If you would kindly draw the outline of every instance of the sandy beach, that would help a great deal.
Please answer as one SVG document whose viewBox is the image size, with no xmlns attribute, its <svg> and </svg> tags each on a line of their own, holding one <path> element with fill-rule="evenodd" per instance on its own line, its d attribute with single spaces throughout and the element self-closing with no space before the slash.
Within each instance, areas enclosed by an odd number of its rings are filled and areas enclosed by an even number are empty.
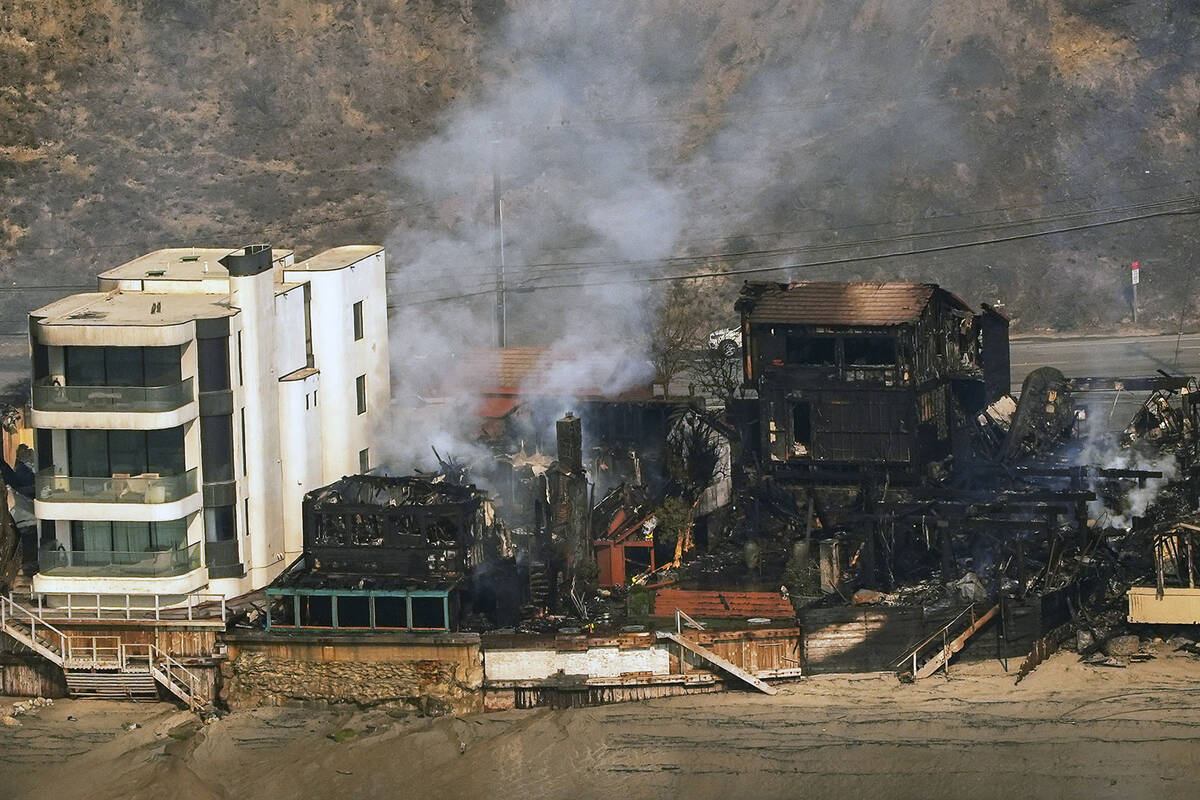
<svg viewBox="0 0 1200 800">
<path fill-rule="evenodd" d="M 462 718 L 425 719 L 404 711 L 284 707 L 236 713 L 207 725 L 170 706 L 62 700 L 20 718 L 21 726 L 0 728 L 0 796 L 6 798 L 176 798 L 396 798 L 497 797 L 552 798 L 649 797 L 1002 798 L 1192 798 L 1200 796 L 1200 659 L 1159 646 L 1157 659 L 1124 669 L 1082 665 L 1072 653 L 1058 654 L 1019 685 L 996 663 L 963 666 L 914 686 L 901 685 L 890 675 L 821 676 L 790 684 L 776 698 L 737 692 L 560 711 L 516 711 Z"/>
</svg>

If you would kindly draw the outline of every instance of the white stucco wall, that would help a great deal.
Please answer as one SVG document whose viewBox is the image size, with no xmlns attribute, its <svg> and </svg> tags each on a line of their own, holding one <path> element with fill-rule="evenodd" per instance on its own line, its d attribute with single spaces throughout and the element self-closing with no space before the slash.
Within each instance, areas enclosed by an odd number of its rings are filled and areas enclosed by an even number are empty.
<svg viewBox="0 0 1200 800">
<path fill-rule="evenodd" d="M 484 653 L 485 679 L 490 680 L 539 680 L 548 678 L 561 671 L 569 675 L 587 675 L 591 677 L 618 678 L 624 673 L 647 672 L 658 675 L 668 675 L 670 666 L 669 653 L 665 645 L 656 643 L 645 649 L 621 649 L 617 646 L 591 647 L 586 650 L 562 652 L 545 649 L 487 649 Z"/>
</svg>

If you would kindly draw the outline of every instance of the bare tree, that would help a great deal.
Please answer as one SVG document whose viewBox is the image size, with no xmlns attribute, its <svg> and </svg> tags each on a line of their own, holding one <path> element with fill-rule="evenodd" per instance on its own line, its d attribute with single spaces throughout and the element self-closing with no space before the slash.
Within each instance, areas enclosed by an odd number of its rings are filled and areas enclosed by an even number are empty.
<svg viewBox="0 0 1200 800">
<path fill-rule="evenodd" d="M 724 356 L 717 350 L 707 350 L 694 364 L 692 372 L 695 383 L 701 394 L 719 399 L 727 408 L 735 398 L 744 396 L 744 379 L 742 362 L 740 353 L 730 356 Z"/>
<path fill-rule="evenodd" d="M 701 323 L 684 302 L 676 302 L 680 299 L 674 290 L 660 305 L 657 328 L 649 344 L 650 359 L 656 374 L 656 380 L 663 384 L 665 394 L 670 397 L 670 383 L 692 362 L 701 338 Z"/>
</svg>

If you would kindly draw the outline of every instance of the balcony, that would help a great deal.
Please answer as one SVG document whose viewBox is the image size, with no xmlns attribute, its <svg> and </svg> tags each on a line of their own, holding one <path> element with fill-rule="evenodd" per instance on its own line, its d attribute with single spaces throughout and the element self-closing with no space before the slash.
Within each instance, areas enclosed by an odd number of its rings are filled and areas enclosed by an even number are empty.
<svg viewBox="0 0 1200 800">
<path fill-rule="evenodd" d="M 35 485 L 36 497 L 39 502 L 160 504 L 176 502 L 197 492 L 197 470 L 193 469 L 179 475 L 161 476 L 151 473 L 139 475 L 115 475 L 111 477 L 74 477 L 54 474 L 52 470 L 45 470 L 36 474 Z"/>
<path fill-rule="evenodd" d="M 162 551 L 149 551 L 133 552 L 86 550 L 82 551 L 42 550 L 39 557 L 39 574 L 51 577 L 118 578 L 163 578 L 183 575 L 201 567 L 200 542 L 190 546 Z"/>
<path fill-rule="evenodd" d="M 181 408 L 194 400 L 192 379 L 188 378 L 179 383 L 165 386 L 58 386 L 39 384 L 32 387 L 33 407 L 35 411 L 52 412 L 166 412 Z"/>
</svg>

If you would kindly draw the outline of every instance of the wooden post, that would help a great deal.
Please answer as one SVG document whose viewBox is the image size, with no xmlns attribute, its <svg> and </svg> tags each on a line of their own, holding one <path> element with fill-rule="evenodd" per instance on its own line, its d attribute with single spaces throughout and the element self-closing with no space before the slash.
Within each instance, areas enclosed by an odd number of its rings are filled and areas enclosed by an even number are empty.
<svg viewBox="0 0 1200 800">
<path fill-rule="evenodd" d="M 953 553 L 950 533 L 948 527 L 939 527 L 939 537 L 941 545 L 942 579 L 943 584 L 954 580 L 958 577 L 956 573 L 956 563 Z"/>
<path fill-rule="evenodd" d="M 1014 556 L 1016 561 L 1018 580 L 1020 584 L 1020 596 L 1024 598 L 1028 585 L 1028 566 L 1026 561 L 1023 540 L 1019 535 L 1015 542 L 1015 551 Z"/>
<path fill-rule="evenodd" d="M 1155 556 L 1157 584 L 1157 596 L 1160 600 L 1164 595 L 1164 570 L 1163 555 L 1162 551 L 1164 544 L 1161 536 L 1155 538 Z"/>
<path fill-rule="evenodd" d="M 1189 588 L 1195 588 L 1195 580 L 1193 556 L 1193 548 L 1192 535 L 1190 532 L 1186 534 L 1187 538 L 1187 566 L 1188 572 Z"/>
</svg>

